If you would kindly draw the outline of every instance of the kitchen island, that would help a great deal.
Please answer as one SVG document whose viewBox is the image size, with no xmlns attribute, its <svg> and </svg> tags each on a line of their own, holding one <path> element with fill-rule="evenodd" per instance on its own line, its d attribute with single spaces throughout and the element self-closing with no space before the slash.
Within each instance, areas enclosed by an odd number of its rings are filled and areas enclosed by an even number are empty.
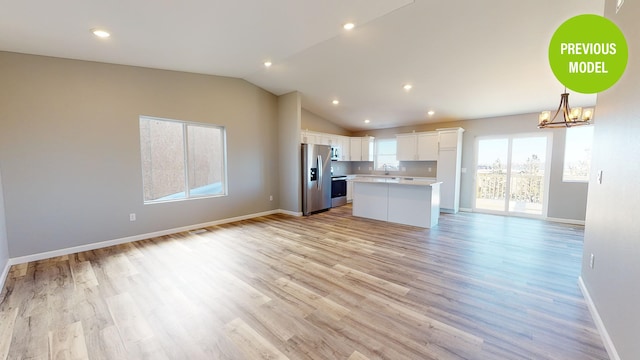
<svg viewBox="0 0 640 360">
<path fill-rule="evenodd" d="M 437 225 L 440 211 L 440 182 L 426 181 L 409 177 L 356 177 L 347 181 L 353 182 L 353 209 L 351 213 L 355 216 L 427 228 Z"/>
</svg>

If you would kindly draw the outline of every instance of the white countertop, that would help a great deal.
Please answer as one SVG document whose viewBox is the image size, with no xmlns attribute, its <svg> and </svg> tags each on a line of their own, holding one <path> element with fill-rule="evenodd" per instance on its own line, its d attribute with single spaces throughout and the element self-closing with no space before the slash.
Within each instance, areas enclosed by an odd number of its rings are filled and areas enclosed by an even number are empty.
<svg viewBox="0 0 640 360">
<path fill-rule="evenodd" d="M 375 183 L 398 184 L 402 185 L 423 186 L 432 186 L 436 184 L 441 184 L 441 182 L 433 181 L 433 178 L 408 177 L 404 176 L 382 176 L 368 175 L 362 176 L 358 175 L 357 177 L 346 180 L 351 182 L 366 183 Z"/>
</svg>

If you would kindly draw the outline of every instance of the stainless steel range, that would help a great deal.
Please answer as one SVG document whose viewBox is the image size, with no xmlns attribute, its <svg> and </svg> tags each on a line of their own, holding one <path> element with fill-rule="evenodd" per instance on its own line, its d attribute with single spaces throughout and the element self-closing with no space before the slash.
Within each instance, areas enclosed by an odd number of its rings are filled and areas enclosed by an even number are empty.
<svg viewBox="0 0 640 360">
<path fill-rule="evenodd" d="M 346 195 L 347 191 L 347 181 L 346 183 L 347 177 L 345 176 L 332 176 L 331 195 L 331 199 L 332 207 L 335 207 L 344 205 L 347 203 L 347 199 Z"/>
</svg>

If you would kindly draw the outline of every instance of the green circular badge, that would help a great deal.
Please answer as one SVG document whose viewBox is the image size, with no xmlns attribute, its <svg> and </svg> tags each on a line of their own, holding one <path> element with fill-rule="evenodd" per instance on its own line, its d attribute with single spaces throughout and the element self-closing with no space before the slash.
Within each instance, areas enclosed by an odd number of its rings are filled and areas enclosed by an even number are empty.
<svg viewBox="0 0 640 360">
<path fill-rule="evenodd" d="M 628 50 L 627 43 L 622 32 L 613 22 L 601 16 L 587 14 L 574 17 L 566 21 L 557 29 L 552 38 L 549 47 L 549 63 L 556 78 L 566 87 L 577 92 L 589 94 L 604 91 L 617 82 L 625 70 L 628 58 Z"/>
</svg>

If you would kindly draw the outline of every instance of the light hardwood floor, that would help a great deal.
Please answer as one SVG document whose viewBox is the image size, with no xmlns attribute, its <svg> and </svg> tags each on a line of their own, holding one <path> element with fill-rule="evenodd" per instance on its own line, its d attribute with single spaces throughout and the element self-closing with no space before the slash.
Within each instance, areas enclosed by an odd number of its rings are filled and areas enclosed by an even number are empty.
<svg viewBox="0 0 640 360">
<path fill-rule="evenodd" d="M 0 300 L 0 359 L 475 359 L 608 359 L 577 284 L 580 268 L 583 228 L 534 220 L 465 213 L 441 215 L 439 226 L 430 230 L 351 217 L 351 206 L 345 206 L 305 218 L 276 215 L 207 228 L 202 234 L 182 233 L 12 267 Z"/>
</svg>

